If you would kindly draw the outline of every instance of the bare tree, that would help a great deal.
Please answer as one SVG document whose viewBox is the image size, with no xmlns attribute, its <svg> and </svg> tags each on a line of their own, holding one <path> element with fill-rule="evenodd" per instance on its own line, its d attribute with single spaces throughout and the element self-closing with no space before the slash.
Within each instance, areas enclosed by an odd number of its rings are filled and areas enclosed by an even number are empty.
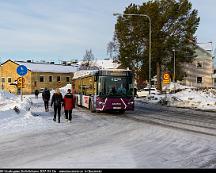
<svg viewBox="0 0 216 173">
<path fill-rule="evenodd" d="M 108 54 L 110 58 L 114 60 L 112 61 L 118 61 L 119 49 L 119 45 L 118 40 L 116 36 L 116 34 L 114 34 L 113 40 L 108 43 L 107 46 L 107 56 Z"/>
<path fill-rule="evenodd" d="M 80 68 L 80 70 L 86 70 L 91 69 L 94 65 L 94 59 L 95 59 L 91 49 L 90 50 L 86 50 L 86 52 L 83 58 Z"/>
</svg>

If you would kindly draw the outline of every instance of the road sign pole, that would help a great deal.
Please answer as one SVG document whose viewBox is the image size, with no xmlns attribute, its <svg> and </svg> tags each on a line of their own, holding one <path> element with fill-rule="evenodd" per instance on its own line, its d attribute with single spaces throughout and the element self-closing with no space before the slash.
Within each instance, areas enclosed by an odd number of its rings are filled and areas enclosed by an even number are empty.
<svg viewBox="0 0 216 173">
<path fill-rule="evenodd" d="M 23 78 L 22 76 L 21 89 L 21 101 L 23 101 Z"/>
<path fill-rule="evenodd" d="M 21 77 L 21 82 L 20 83 L 21 87 L 20 89 L 21 95 L 21 101 L 23 101 L 23 86 L 24 80 L 23 76 L 27 74 L 28 70 L 26 66 L 22 65 L 20 65 L 17 67 L 17 71 L 18 75 L 22 76 Z"/>
</svg>

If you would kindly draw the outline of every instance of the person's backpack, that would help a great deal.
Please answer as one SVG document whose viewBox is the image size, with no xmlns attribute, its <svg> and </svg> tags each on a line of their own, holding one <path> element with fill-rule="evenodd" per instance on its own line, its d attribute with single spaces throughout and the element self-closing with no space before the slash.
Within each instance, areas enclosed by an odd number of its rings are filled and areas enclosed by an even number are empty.
<svg viewBox="0 0 216 173">
<path fill-rule="evenodd" d="M 44 93 L 44 95 L 43 95 L 46 100 L 49 100 L 50 96 L 50 94 L 49 90 L 45 90 Z"/>
<path fill-rule="evenodd" d="M 61 95 L 56 95 L 55 99 L 54 100 L 54 104 L 57 105 L 61 105 L 62 99 Z"/>
</svg>

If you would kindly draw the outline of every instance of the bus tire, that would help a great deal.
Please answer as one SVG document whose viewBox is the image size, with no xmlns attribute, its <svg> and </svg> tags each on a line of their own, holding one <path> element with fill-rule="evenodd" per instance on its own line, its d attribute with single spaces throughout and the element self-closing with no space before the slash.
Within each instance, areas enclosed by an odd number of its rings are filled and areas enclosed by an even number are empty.
<svg viewBox="0 0 216 173">
<path fill-rule="evenodd" d="M 119 110 L 120 115 L 121 114 L 124 114 L 125 112 L 125 110 Z"/>
</svg>

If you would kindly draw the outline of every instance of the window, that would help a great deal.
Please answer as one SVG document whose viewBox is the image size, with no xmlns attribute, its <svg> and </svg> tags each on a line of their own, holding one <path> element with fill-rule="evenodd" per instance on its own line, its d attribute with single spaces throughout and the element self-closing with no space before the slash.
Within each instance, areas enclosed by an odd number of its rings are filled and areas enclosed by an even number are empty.
<svg viewBox="0 0 216 173">
<path fill-rule="evenodd" d="M 197 62 L 197 68 L 203 68 L 203 63 L 201 62 Z"/>
<path fill-rule="evenodd" d="M 11 83 L 12 79 L 9 77 L 8 79 L 8 83 Z"/>
<path fill-rule="evenodd" d="M 5 82 L 5 78 L 2 78 L 2 82 Z"/>
<path fill-rule="evenodd" d="M 44 76 L 40 76 L 40 82 L 44 82 Z"/>
<path fill-rule="evenodd" d="M 52 76 L 49 76 L 49 82 L 52 82 Z"/>
<path fill-rule="evenodd" d="M 202 77 L 197 77 L 197 83 L 202 83 Z"/>
<path fill-rule="evenodd" d="M 60 81 L 60 76 L 57 76 L 57 81 Z"/>
<path fill-rule="evenodd" d="M 70 82 L 70 77 L 66 77 L 66 82 Z"/>
</svg>

